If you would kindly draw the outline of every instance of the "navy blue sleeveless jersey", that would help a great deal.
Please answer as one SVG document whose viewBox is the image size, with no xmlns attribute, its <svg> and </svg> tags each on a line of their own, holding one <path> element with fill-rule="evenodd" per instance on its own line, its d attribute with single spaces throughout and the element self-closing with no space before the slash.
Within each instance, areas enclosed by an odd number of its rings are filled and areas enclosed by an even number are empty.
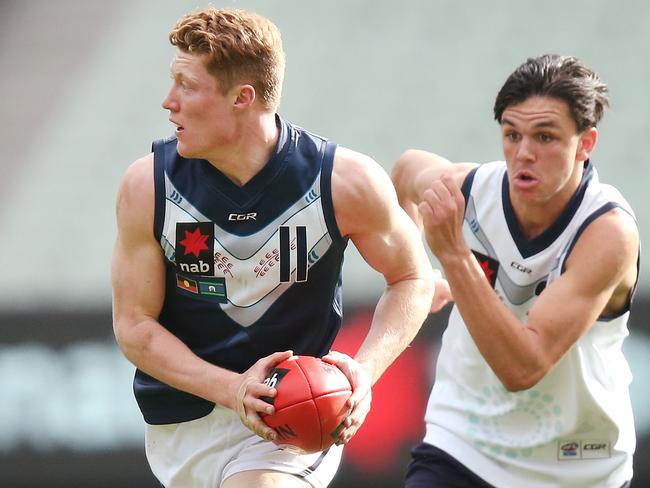
<svg viewBox="0 0 650 488">
<path fill-rule="evenodd" d="M 295 354 L 321 356 L 327 353 L 340 327 L 342 314 L 340 273 L 347 240 L 341 236 L 336 224 L 331 193 L 331 176 L 336 145 L 277 117 L 280 134 L 276 150 L 264 168 L 242 187 L 236 185 L 207 161 L 183 158 L 177 154 L 175 137 L 154 142 L 155 236 L 166 257 L 166 292 L 159 322 L 182 341 L 198 356 L 215 365 L 242 373 L 261 358 L 274 352 L 292 349 Z M 164 424 L 188 421 L 207 415 L 214 407 L 213 403 L 173 388 L 137 369 L 134 381 L 134 392 L 146 422 L 150 424 Z"/>
</svg>

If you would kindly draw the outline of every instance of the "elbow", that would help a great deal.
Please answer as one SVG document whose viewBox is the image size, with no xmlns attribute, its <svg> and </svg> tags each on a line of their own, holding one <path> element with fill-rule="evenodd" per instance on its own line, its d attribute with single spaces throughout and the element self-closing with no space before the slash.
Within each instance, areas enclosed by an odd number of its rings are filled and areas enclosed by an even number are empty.
<svg viewBox="0 0 650 488">
<path fill-rule="evenodd" d="M 413 269 L 408 279 L 412 280 L 412 284 L 413 288 L 411 296 L 423 301 L 430 303 L 433 298 L 436 291 L 436 276 L 423 248 L 420 256 L 419 254 L 417 265 Z"/>
<path fill-rule="evenodd" d="M 431 312 L 435 298 L 436 288 L 433 273 L 430 272 L 431 268 L 428 264 L 427 267 L 417 281 L 417 288 L 412 296 L 416 298 L 418 303 L 422 305 L 419 307 L 423 310 L 425 317 Z"/>
<path fill-rule="evenodd" d="M 123 320 L 119 320 L 116 318 L 114 318 L 113 323 L 113 330 L 115 339 L 118 346 L 123 350 L 127 347 L 131 339 L 129 331 L 130 331 L 130 326 Z"/>
<path fill-rule="evenodd" d="M 412 159 L 415 150 L 412 149 L 408 149 L 399 156 L 395 163 L 391 172 L 391 178 L 396 185 L 402 178 L 404 174 L 406 166 L 408 166 L 409 161 Z"/>
<path fill-rule="evenodd" d="M 417 151 L 413 149 L 408 149 L 400 155 L 400 156 L 396 161 L 391 172 L 391 179 L 399 197 L 403 196 L 405 190 L 406 182 L 409 178 L 410 168 L 415 157 Z"/>
<path fill-rule="evenodd" d="M 114 334 L 116 342 L 119 348 L 125 353 L 129 347 L 129 336 L 123 328 L 118 328 L 114 326 Z"/>
<path fill-rule="evenodd" d="M 133 339 L 126 329 L 122 327 L 118 327 L 114 325 L 114 334 L 117 345 L 122 352 L 122 353 L 129 361 L 133 362 L 131 358 L 132 352 L 135 348 L 133 343 Z"/>
<path fill-rule="evenodd" d="M 426 261 L 424 272 L 425 270 L 425 275 L 422 279 L 422 293 L 430 305 L 436 294 L 436 277 L 433 272 L 433 269 L 430 264 Z"/>
<path fill-rule="evenodd" d="M 535 367 L 537 368 L 523 369 L 516 371 L 510 371 L 497 375 L 508 392 L 518 392 L 527 390 L 538 384 L 548 371 L 548 369 L 543 367 Z"/>
<path fill-rule="evenodd" d="M 142 356 L 142 351 L 146 350 L 149 339 L 149 335 L 143 327 L 138 327 L 138 324 L 131 323 L 123 321 L 114 321 L 114 334 L 117 345 L 128 360 L 135 364 L 138 357 Z"/>
</svg>

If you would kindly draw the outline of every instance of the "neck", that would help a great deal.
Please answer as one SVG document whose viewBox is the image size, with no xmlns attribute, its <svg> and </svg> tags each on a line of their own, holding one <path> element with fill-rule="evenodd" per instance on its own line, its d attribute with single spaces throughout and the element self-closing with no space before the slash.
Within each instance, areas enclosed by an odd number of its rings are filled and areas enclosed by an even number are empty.
<svg viewBox="0 0 650 488">
<path fill-rule="evenodd" d="M 558 219 L 565 207 L 565 204 L 556 208 L 551 208 L 547 205 L 542 207 L 534 204 L 529 204 L 526 202 L 519 204 L 512 200 L 513 210 L 517 220 L 519 227 L 524 235 L 529 241 L 541 235 L 546 230 Z"/>
<path fill-rule="evenodd" d="M 562 214 L 581 184 L 583 173 L 582 164 L 580 164 L 569 180 L 561 190 L 543 199 L 538 200 L 521 198 L 510 186 L 510 200 L 518 225 L 525 237 L 530 240 L 536 238 L 549 228 Z"/>
<path fill-rule="evenodd" d="M 244 120 L 234 129 L 231 142 L 220 147 L 218 154 L 207 159 L 214 166 L 238 186 L 243 186 L 259 172 L 269 161 L 276 147 L 279 135 L 279 129 L 276 124 L 275 113 L 264 112 L 251 119 Z"/>
</svg>

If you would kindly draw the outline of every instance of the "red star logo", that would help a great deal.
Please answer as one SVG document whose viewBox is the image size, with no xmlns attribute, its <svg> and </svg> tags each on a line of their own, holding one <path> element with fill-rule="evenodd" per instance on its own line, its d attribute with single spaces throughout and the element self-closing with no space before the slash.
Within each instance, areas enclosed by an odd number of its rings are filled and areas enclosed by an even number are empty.
<svg viewBox="0 0 650 488">
<path fill-rule="evenodd" d="M 490 263 L 486 260 L 479 260 L 479 263 L 489 283 L 492 284 L 493 282 L 493 278 L 494 270 L 490 268 Z"/>
<path fill-rule="evenodd" d="M 184 246 L 185 250 L 184 255 L 192 253 L 198 258 L 201 251 L 209 249 L 206 243 L 208 236 L 206 235 L 202 235 L 198 226 L 193 232 L 185 231 L 185 239 L 179 243 Z"/>
</svg>

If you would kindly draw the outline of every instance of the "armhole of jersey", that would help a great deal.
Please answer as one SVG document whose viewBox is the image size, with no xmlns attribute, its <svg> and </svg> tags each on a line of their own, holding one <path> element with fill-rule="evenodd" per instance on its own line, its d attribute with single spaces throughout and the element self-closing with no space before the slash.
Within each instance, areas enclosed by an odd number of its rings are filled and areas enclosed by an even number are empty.
<svg viewBox="0 0 650 488">
<path fill-rule="evenodd" d="M 154 192 L 155 196 L 154 219 L 154 226 L 153 230 L 156 241 L 160 242 L 162 237 L 164 221 L 166 193 L 165 188 L 165 161 L 164 140 L 156 140 L 152 145 L 152 149 L 154 157 L 153 169 L 154 173 Z"/>
<path fill-rule="evenodd" d="M 321 168 L 321 180 L 320 184 L 323 213 L 328 230 L 333 241 L 337 243 L 343 243 L 343 238 L 336 222 L 332 195 L 331 180 L 335 153 L 337 146 L 334 142 L 327 141 L 324 147 Z"/>
<path fill-rule="evenodd" d="M 615 208 L 619 208 L 629 214 L 629 212 L 622 206 L 614 202 L 607 202 L 586 218 L 577 231 L 564 256 L 564 258 L 561 264 L 561 274 L 565 271 L 566 262 L 579 238 L 586 228 L 595 220 L 607 212 Z M 602 315 L 598 317 L 597 321 L 609 321 L 617 318 L 626 313 L 630 310 L 633 298 L 634 297 L 639 279 L 640 265 L 640 249 L 637 260 L 637 276 L 634 284 L 630 291 L 626 305 L 621 310 L 614 314 L 606 316 Z M 635 221 L 634 216 L 630 214 Z"/>
<path fill-rule="evenodd" d="M 477 170 L 478 170 L 478 166 L 468 172 L 465 178 L 461 187 L 461 191 L 464 196 L 465 200 L 465 204 L 466 206 L 470 196 L 474 178 Z"/>
</svg>

